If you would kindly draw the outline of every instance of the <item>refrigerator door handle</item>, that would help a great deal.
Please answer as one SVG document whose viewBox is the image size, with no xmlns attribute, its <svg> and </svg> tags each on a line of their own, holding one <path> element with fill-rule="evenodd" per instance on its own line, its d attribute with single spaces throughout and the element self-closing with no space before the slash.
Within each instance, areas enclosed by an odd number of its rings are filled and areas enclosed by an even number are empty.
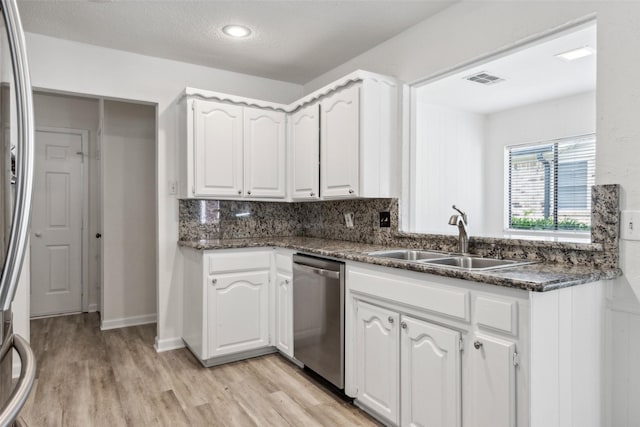
<svg viewBox="0 0 640 427">
<path fill-rule="evenodd" d="M 6 24 L 9 48 L 11 54 L 14 77 L 17 109 L 17 126 L 16 191 L 10 238 L 5 264 L 0 280 L 0 314 L 8 314 L 16 291 L 26 247 L 31 209 L 31 201 L 33 182 L 34 119 L 31 86 L 24 35 L 17 7 L 15 0 L 0 0 L 2 15 Z M 5 337 L 0 337 L 0 342 Z"/>
<path fill-rule="evenodd" d="M 21 371 L 20 376 L 9 398 L 0 410 L 0 426 L 7 426 L 12 425 L 26 401 L 31 390 L 34 381 L 36 370 L 36 362 L 34 353 L 26 340 L 19 335 L 13 334 L 10 339 L 13 345 L 9 346 L 2 345 L 3 352 L 2 358 L 14 347 L 21 360 Z"/>
</svg>

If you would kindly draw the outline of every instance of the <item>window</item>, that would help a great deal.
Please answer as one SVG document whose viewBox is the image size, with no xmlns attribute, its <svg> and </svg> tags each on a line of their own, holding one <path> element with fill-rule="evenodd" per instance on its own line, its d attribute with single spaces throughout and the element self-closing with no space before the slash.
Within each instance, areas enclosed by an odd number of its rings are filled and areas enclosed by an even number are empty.
<svg viewBox="0 0 640 427">
<path fill-rule="evenodd" d="M 508 228 L 514 230 L 567 231 L 589 231 L 591 216 L 591 187 L 595 182 L 595 134 L 569 138 L 530 145 L 506 147 L 508 165 Z"/>
</svg>

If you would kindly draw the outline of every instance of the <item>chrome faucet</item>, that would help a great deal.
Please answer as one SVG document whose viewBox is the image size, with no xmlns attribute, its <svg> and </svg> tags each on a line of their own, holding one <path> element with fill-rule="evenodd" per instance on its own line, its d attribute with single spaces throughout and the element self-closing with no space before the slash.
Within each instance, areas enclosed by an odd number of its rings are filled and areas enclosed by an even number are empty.
<svg viewBox="0 0 640 427">
<path fill-rule="evenodd" d="M 461 215 L 452 215 L 449 220 L 449 225 L 453 225 L 458 227 L 459 234 L 458 241 L 458 248 L 460 253 L 464 254 L 468 253 L 469 240 L 468 225 L 468 220 L 466 214 L 454 205 L 451 207 Z"/>
</svg>

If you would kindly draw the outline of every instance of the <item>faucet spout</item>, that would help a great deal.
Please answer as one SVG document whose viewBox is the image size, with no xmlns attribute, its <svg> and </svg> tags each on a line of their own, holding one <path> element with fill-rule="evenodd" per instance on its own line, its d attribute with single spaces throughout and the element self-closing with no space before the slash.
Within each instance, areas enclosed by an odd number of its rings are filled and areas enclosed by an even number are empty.
<svg viewBox="0 0 640 427">
<path fill-rule="evenodd" d="M 469 232 L 467 219 L 467 215 L 453 205 L 453 209 L 454 209 L 460 213 L 460 215 L 452 215 L 449 220 L 449 225 L 453 225 L 458 227 L 459 234 L 458 239 L 458 246 L 459 252 L 463 254 L 467 254 L 469 250 L 468 248 L 469 244 Z"/>
</svg>

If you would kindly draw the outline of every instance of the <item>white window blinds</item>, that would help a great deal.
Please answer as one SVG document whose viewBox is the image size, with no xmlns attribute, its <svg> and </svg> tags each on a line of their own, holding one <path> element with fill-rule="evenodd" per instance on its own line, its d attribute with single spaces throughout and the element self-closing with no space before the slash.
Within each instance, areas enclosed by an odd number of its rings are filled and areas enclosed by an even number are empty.
<svg viewBox="0 0 640 427">
<path fill-rule="evenodd" d="M 591 216 L 591 188 L 595 183 L 595 134 L 580 136 L 535 144 L 506 147 L 508 163 L 508 227 L 515 230 L 580 231 L 589 231 Z"/>
</svg>

